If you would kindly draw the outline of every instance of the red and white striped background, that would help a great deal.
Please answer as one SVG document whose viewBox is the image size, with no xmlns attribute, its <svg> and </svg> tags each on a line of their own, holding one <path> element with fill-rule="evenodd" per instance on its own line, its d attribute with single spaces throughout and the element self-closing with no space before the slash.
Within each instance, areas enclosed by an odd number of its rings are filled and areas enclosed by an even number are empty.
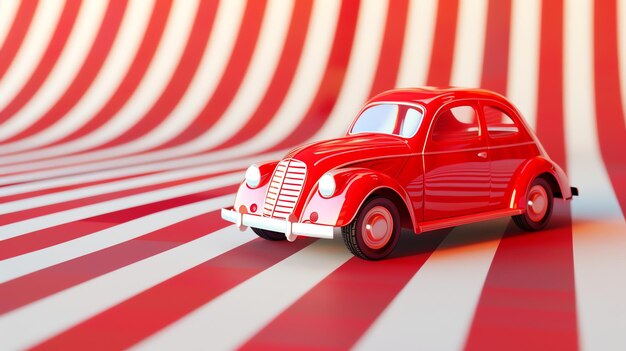
<svg viewBox="0 0 626 351">
<path fill-rule="evenodd" d="M 221 1 L 173 0 L 0 0 L 0 349 L 182 349 L 281 348 L 312 349 L 555 349 L 626 350 L 626 117 L 626 0 L 347 0 L 225 0 Z M 390 88 L 423 85 L 481 86 L 504 93 L 521 109 L 553 159 L 563 166 L 582 195 L 569 204 L 559 201 L 550 229 L 532 234 L 519 232 L 508 219 L 458 227 L 417 236 L 405 232 L 395 254 L 383 262 L 367 262 L 351 256 L 340 240 L 299 239 L 294 243 L 264 242 L 249 231 L 241 233 L 219 218 L 219 208 L 230 205 L 245 167 L 254 162 L 280 158 L 287 148 L 311 140 L 340 135 L 363 102 L 375 93 Z"/>
</svg>

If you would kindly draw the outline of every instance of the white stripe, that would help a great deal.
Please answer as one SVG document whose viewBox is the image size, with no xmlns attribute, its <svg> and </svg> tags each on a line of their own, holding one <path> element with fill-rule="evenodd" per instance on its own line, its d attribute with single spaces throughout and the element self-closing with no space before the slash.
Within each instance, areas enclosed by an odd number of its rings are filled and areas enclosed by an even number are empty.
<svg viewBox="0 0 626 351">
<path fill-rule="evenodd" d="M 345 78 L 335 106 L 328 119 L 321 129 L 310 140 L 314 140 L 343 135 L 354 116 L 368 98 L 377 69 L 378 60 L 380 55 L 388 8 L 388 1 L 374 0 L 369 0 L 361 3 L 353 45 Z"/>
<path fill-rule="evenodd" d="M 108 149 L 105 153 L 113 152 L 113 155 L 121 155 L 150 148 L 170 139 L 183 131 L 199 116 L 206 104 L 213 94 L 229 61 L 243 17 L 246 3 L 242 0 L 220 1 L 214 25 L 210 35 L 210 39 L 204 51 L 202 59 L 186 93 L 164 122 L 157 126 L 154 130 L 136 141 L 120 146 L 118 154 L 113 151 L 117 149 Z"/>
<path fill-rule="evenodd" d="M 450 83 L 454 86 L 459 86 L 476 87 L 480 86 L 483 61 L 487 10 L 487 0 L 461 0 L 459 4 L 459 8 L 454 54 L 454 60 L 452 65 Z"/>
<path fill-rule="evenodd" d="M 262 26 L 252 59 L 247 70 L 245 78 L 232 102 L 210 131 L 198 140 L 191 143 L 204 148 L 209 148 L 217 145 L 233 136 L 246 123 L 261 101 L 274 75 L 288 30 L 292 11 L 294 5 L 293 1 L 270 0 L 267 5 Z"/>
<path fill-rule="evenodd" d="M 617 15 L 618 45 L 618 60 L 622 100 L 624 122 L 626 125 L 626 0 L 617 0 Z"/>
<path fill-rule="evenodd" d="M 84 199 L 88 197 L 147 186 L 180 180 L 220 172 L 242 169 L 257 161 L 257 155 L 243 159 L 210 165 L 176 170 L 116 181 L 107 182 L 103 184 L 99 184 L 70 190 L 60 191 L 38 196 L 32 196 L 17 200 L 0 203 L 0 214 L 7 214 L 54 204 L 79 199 Z M 29 183 L 17 186 L 33 190 L 41 190 L 36 184 Z M 243 179 L 243 171 L 240 179 Z"/>
<path fill-rule="evenodd" d="M 232 204 L 234 200 L 234 194 L 222 196 L 199 202 L 173 208 L 154 213 L 72 240 L 0 261 L 0 284 L 24 275 L 64 262 L 128 241 L 149 233 L 202 214 L 207 213 Z"/>
<path fill-rule="evenodd" d="M 626 348 L 626 299 L 626 273 L 626 223 L 603 163 L 599 148 L 596 126 L 593 71 L 593 10 L 591 1 L 565 1 L 564 109 L 566 132 L 568 173 L 572 184 L 580 188 L 581 196 L 572 200 L 574 262 L 578 320 L 581 348 L 588 350 L 620 350 Z"/>
<path fill-rule="evenodd" d="M 179 62 L 190 34 L 199 3 L 199 1 L 178 1 L 173 3 L 165 30 L 158 47 L 148 69 L 139 86 L 127 103 L 111 120 L 97 132 L 80 140 L 91 146 L 108 141 L 122 133 L 138 122 L 150 109 L 167 86 L 171 79 Z M 80 144 L 72 146 L 79 149 L 86 146 Z"/>
<path fill-rule="evenodd" d="M 0 241 L 8 239 L 39 230 L 99 215 L 146 204 L 200 192 L 225 186 L 241 182 L 241 172 L 236 172 L 216 177 L 152 191 L 128 196 L 58 212 L 29 219 L 5 225 L 0 227 Z"/>
<path fill-rule="evenodd" d="M 40 1 L 37 6 L 32 21 L 17 53 L 9 68 L 0 81 L 0 111 L 12 100 L 29 78 L 37 66 L 44 52 L 58 22 L 63 8 L 63 1 Z"/>
<path fill-rule="evenodd" d="M 365 350 L 396 349 L 427 350 L 459 350 L 463 348 L 488 271 L 502 235 L 510 219 L 499 220 L 458 227 L 448 234 L 441 244 L 374 323 L 354 348 Z"/>
<path fill-rule="evenodd" d="M 335 26 L 339 11 L 339 3 L 331 0 L 320 0 L 315 2 L 312 10 L 311 21 L 308 28 L 307 37 L 296 73 L 291 86 L 281 106 L 267 125 L 254 137 L 249 140 L 235 146 L 210 153 L 209 159 L 214 162 L 230 159 L 255 152 L 274 145 L 293 132 L 306 113 L 314 98 L 316 93 L 315 87 L 319 86 L 324 73 L 326 58 L 330 53 Z M 179 148 L 173 148 L 160 153 L 154 153 L 147 157 L 154 156 L 162 157 L 168 153 L 171 158 L 183 152 L 189 153 L 215 144 L 222 132 L 220 125 L 210 130 L 195 140 Z M 244 114 L 235 106 L 231 116 Z M 222 120 L 226 121 L 234 119 L 225 115 Z"/>
<path fill-rule="evenodd" d="M 90 1 L 82 4 L 75 24 L 63 51 L 58 60 L 45 82 L 28 103 L 0 128 L 0 140 L 10 137 L 26 129 L 49 110 L 60 98 L 72 82 L 90 51 L 91 46 L 101 24 L 107 5 L 105 1 Z M 46 3 L 58 3 L 58 1 L 44 1 L 40 6 Z M 41 35 L 41 31 L 36 30 L 34 35 Z M 49 13 L 42 13 L 42 16 L 49 16 Z"/>
<path fill-rule="evenodd" d="M 438 0 L 412 0 L 409 5 L 402 55 L 399 70 L 397 83 L 398 87 L 417 87 L 425 84 L 427 77 L 431 53 L 437 10 Z"/>
<path fill-rule="evenodd" d="M 292 83 L 282 104 L 273 117 L 261 131 L 251 139 L 236 146 L 213 153 L 214 160 L 228 159 L 234 156 L 248 154 L 275 145 L 292 133 L 297 133 L 298 124 L 306 114 L 312 103 L 322 80 L 332 45 L 341 3 L 331 0 L 319 0 L 314 2 L 306 39 L 301 57 Z M 205 134 L 192 143 L 198 146 L 209 143 L 214 144 L 209 141 L 216 136 L 219 130 L 215 130 Z M 229 116 L 224 116 L 222 120 L 226 121 Z"/>
<path fill-rule="evenodd" d="M 22 174 L 0 178 L 0 184 L 9 184 L 15 182 L 20 182 L 36 180 L 78 172 L 91 171 L 113 166 L 120 166 L 124 162 L 120 160 L 115 160 L 100 164 L 91 164 L 83 166 L 82 165 L 64 169 L 57 169 L 27 174 Z M 178 159 L 173 161 L 163 162 L 158 165 L 162 169 L 169 167 L 179 167 L 183 165 L 190 165 L 199 164 L 205 162 L 215 162 L 223 159 L 227 159 L 234 156 L 230 153 L 221 153 L 221 157 L 217 158 L 215 154 L 192 157 L 187 159 Z M 360 41 L 361 43 L 359 51 L 364 55 L 363 48 L 371 48 L 367 36 L 367 28 L 368 22 L 361 19 L 358 31 L 362 33 Z M 364 4 L 361 9 L 371 17 L 378 11 L 379 3 L 374 2 L 369 4 Z M 384 25 L 384 12 L 383 16 L 377 17 L 383 21 L 379 21 L 378 26 L 380 37 L 382 37 L 382 29 Z M 359 71 L 352 73 L 352 80 L 357 82 L 362 75 L 359 77 Z M 150 157 L 146 155 L 142 155 L 140 159 L 145 161 Z M 148 165 L 147 168 L 154 170 L 156 165 Z M 132 158 L 133 162 L 137 162 L 137 158 Z M 146 168 L 138 167 L 134 169 L 144 169 Z M 173 152 L 170 156 L 177 156 Z M 59 182 L 53 180 L 56 185 Z M 346 128 L 342 125 L 341 130 Z M 336 112 L 335 115 L 340 115 Z M 357 85 L 361 84 L 359 81 Z M 165 152 L 172 152 L 170 150 Z M 354 55 L 358 55 L 353 52 Z"/>
<path fill-rule="evenodd" d="M 205 155 L 179 159 L 162 163 L 158 165 L 148 165 L 144 167 L 133 167 L 133 169 L 163 169 L 231 159 L 240 155 L 260 150 L 280 140 L 294 128 L 304 115 L 315 95 L 316 89 L 323 76 L 326 59 L 329 55 L 339 10 L 339 3 L 332 1 L 315 1 L 310 24 L 300 63 L 296 72 L 293 83 L 283 103 L 268 126 L 257 136 L 243 145 L 215 152 Z M 206 133 L 195 141 L 180 147 L 170 148 L 166 150 L 119 159 L 88 164 L 27 174 L 20 174 L 12 176 L 0 177 L 0 184 L 6 184 L 43 179 L 79 172 L 93 171 L 110 167 L 117 167 L 158 160 L 167 157 L 177 157 L 206 148 L 220 128 Z M 33 166 L 31 165 L 19 165 L 2 169 L 1 172 L 16 171 Z M 39 164 L 58 165 L 60 160 L 51 160 Z M 280 126 L 280 131 L 276 131 L 276 126 Z M 6 188 L 0 188 L 1 193 Z"/>
<path fill-rule="evenodd" d="M 250 241 L 256 237 L 251 231 L 240 233 L 233 225 L 185 244 L 119 269 L 42 299 L 6 314 L 0 317 L 0 329 L 4 335 L 11 335 L 11 338 L 3 338 L 3 348 L 8 350 L 29 348 L 55 335 L 96 314 L 130 298 L 157 284 Z"/>
<path fill-rule="evenodd" d="M 157 163 L 128 168 L 115 169 L 99 172 L 78 175 L 67 177 L 48 179 L 40 181 L 14 185 L 10 186 L 0 187 L 0 196 L 7 196 L 71 185 L 76 185 L 88 182 L 98 181 L 127 176 L 133 174 L 138 174 L 163 170 L 165 168 L 172 168 L 174 169 L 205 164 L 211 159 L 206 157 L 191 159 L 190 160 L 195 162 L 180 163 L 182 162 Z M 282 157 L 286 150 L 282 150 L 273 153 L 261 154 L 243 159 L 237 159 L 227 162 L 222 162 L 207 166 L 204 170 L 208 173 L 213 173 L 230 169 L 243 168 L 250 164 L 265 160 L 274 160 Z"/>
<path fill-rule="evenodd" d="M 0 159 L 6 163 L 19 162 L 20 164 L 8 168 L 16 170 L 31 169 L 53 164 L 55 165 L 77 163 L 83 161 L 92 161 L 98 158 L 107 158 L 118 155 L 122 155 L 148 148 L 169 139 L 184 129 L 200 114 L 206 103 L 213 93 L 225 68 L 234 45 L 243 14 L 245 3 L 241 0 L 220 2 L 217 12 L 214 26 L 211 31 L 210 39 L 206 47 L 201 60 L 188 89 L 167 119 L 151 132 L 141 138 L 117 147 L 112 147 L 102 150 L 88 153 L 78 156 L 72 156 L 61 159 L 27 163 L 24 161 L 35 160 L 45 157 L 58 156 L 82 150 L 93 145 L 92 136 L 97 135 L 100 131 L 74 142 L 70 142 L 44 149 L 36 150 L 32 152 L 15 155 Z"/>
<path fill-rule="evenodd" d="M 537 93 L 539 57 L 541 6 L 540 0 L 513 0 L 512 4 L 508 78 L 507 91 L 507 96 L 518 108 L 530 126 L 534 129 L 536 125 Z"/>
<path fill-rule="evenodd" d="M 96 132 L 63 145 L 65 152 L 69 149 L 75 151 L 106 142 L 126 131 L 140 120 L 156 102 L 169 83 L 181 57 L 191 30 L 198 5 L 198 0 L 190 1 L 175 1 L 172 6 L 164 32 L 150 65 L 141 82 L 131 97 L 115 116 Z M 0 163 L 5 163 L 27 160 L 25 154 L 0 158 Z M 61 72 L 63 76 L 55 78 L 64 82 L 68 81 L 68 72 Z M 89 6 L 94 3 L 106 3 L 98 1 L 94 1 L 83 4 Z M 72 48 L 68 47 L 64 52 Z M 38 150 L 37 154 L 43 154 Z M 84 161 L 84 157 L 78 159 Z"/>
<path fill-rule="evenodd" d="M 286 3 L 283 1 L 275 0 L 268 3 L 262 27 L 253 57 L 241 88 L 229 108 L 212 129 L 196 140 L 184 146 L 150 154 L 132 157 L 128 159 L 109 161 L 104 161 L 104 165 L 114 164 L 118 166 L 125 164 L 135 164 L 137 159 L 146 160 L 167 157 L 175 157 L 209 148 L 218 144 L 233 134 L 246 122 L 245 118 L 250 117 L 266 91 L 265 87 L 270 83 L 282 49 L 282 45 L 287 32 L 293 2 Z M 139 150 L 144 147 L 136 149 L 131 145 L 142 145 L 146 139 L 141 138 L 138 142 L 65 158 L 40 162 L 35 166 L 58 165 L 96 160 L 100 158 L 106 158 Z M 171 130 L 179 131 L 180 127 L 171 128 L 170 123 L 182 120 L 179 115 L 172 115 L 158 130 L 163 131 Z M 33 165 L 26 164 L 8 168 L 12 171 L 24 169 L 32 169 Z M 221 159 L 229 158 L 233 156 L 232 152 L 223 151 Z M 188 108 L 179 109 L 179 113 L 189 114 Z M 193 111 L 189 115 L 194 117 L 198 114 Z M 155 144 L 155 139 L 148 144 Z M 199 104 L 199 109 L 205 106 Z M 188 100 L 189 104 L 195 100 Z M 2 173 L 8 169 L 1 169 Z M 232 15 L 227 11 L 223 13 Z"/>
<path fill-rule="evenodd" d="M 142 350 L 163 349 L 196 349 L 200 345 L 210 345 L 210 349 L 221 350 L 235 349 L 251 337 L 274 318 L 351 257 L 341 240 L 319 240 L 282 261 L 228 291 L 139 344 L 134 349 Z"/>
<path fill-rule="evenodd" d="M 5 43 L 6 38 L 15 20 L 16 14 L 20 4 L 20 1 L 14 0 L 5 0 L 0 3 L 0 47 L 2 47 Z"/>
<path fill-rule="evenodd" d="M 139 121 L 152 107 L 164 91 L 171 79 L 184 50 L 186 41 L 190 33 L 198 5 L 198 0 L 191 1 L 175 1 L 172 6 L 166 27 L 157 49 L 146 73 L 132 96 L 120 110 L 103 126 L 95 132 L 77 140 L 64 144 L 65 148 L 70 148 L 74 151 L 101 144 L 106 142 L 123 133 Z M 24 159 L 23 154 L 0 159 L 0 162 L 6 163 Z M 76 158 L 84 161 L 90 159 L 82 155 Z"/>
<path fill-rule="evenodd" d="M 73 132 L 82 126 L 104 106 L 117 89 L 132 61 L 140 45 L 147 26 L 154 0 L 133 0 L 129 2 L 119 29 L 110 51 L 98 74 L 83 96 L 73 108 L 56 123 L 38 134 L 2 146 L 3 151 L 15 152 L 27 149 L 32 149 L 44 144 L 57 140 Z M 21 155 L 20 161 L 28 160 Z"/>
</svg>

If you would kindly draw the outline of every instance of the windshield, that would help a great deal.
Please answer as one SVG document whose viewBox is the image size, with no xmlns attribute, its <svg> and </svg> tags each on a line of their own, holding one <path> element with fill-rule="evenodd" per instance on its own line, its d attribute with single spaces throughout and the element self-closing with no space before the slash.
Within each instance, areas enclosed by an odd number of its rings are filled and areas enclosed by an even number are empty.
<svg viewBox="0 0 626 351">
<path fill-rule="evenodd" d="M 389 103 L 385 103 L 370 106 L 359 115 L 349 134 L 368 133 L 380 133 L 398 135 L 407 138 L 414 136 L 420 125 L 424 114 L 417 108 L 405 105 Z"/>
</svg>

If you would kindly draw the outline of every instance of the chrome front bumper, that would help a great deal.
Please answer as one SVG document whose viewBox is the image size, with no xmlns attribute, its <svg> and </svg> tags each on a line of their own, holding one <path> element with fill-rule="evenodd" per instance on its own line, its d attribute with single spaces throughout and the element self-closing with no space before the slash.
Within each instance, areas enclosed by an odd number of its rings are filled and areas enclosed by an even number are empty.
<svg viewBox="0 0 626 351">
<path fill-rule="evenodd" d="M 222 219 L 236 224 L 240 230 L 245 230 L 248 226 L 277 232 L 284 233 L 288 241 L 294 241 L 297 236 L 303 236 L 327 239 L 332 239 L 336 233 L 340 233 L 340 228 L 324 225 L 308 223 L 291 222 L 279 219 L 259 216 L 260 215 L 243 214 L 228 208 L 222 208 L 221 213 Z"/>
</svg>

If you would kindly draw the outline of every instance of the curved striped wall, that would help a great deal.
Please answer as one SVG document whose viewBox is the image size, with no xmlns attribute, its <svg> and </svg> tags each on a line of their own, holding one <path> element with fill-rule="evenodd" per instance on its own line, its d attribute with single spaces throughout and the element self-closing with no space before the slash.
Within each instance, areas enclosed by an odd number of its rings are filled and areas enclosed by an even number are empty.
<svg viewBox="0 0 626 351">
<path fill-rule="evenodd" d="M 7 350 L 32 348 L 43 349 L 280 349 L 579 349 L 626 349 L 626 157 L 626 0 L 110 0 L 0 0 L 0 348 Z M 551 157 L 564 167 L 582 194 L 571 203 L 557 202 L 554 223 L 541 233 L 521 233 L 506 219 L 413 236 L 406 232 L 392 259 L 369 263 L 351 256 L 340 241 L 300 239 L 293 243 L 264 242 L 249 231 L 241 233 L 218 217 L 220 208 L 231 204 L 245 168 L 253 162 L 280 158 L 291 146 L 342 134 L 361 105 L 371 96 L 386 89 L 422 85 L 484 87 L 508 95 L 534 127 Z"/>
</svg>

